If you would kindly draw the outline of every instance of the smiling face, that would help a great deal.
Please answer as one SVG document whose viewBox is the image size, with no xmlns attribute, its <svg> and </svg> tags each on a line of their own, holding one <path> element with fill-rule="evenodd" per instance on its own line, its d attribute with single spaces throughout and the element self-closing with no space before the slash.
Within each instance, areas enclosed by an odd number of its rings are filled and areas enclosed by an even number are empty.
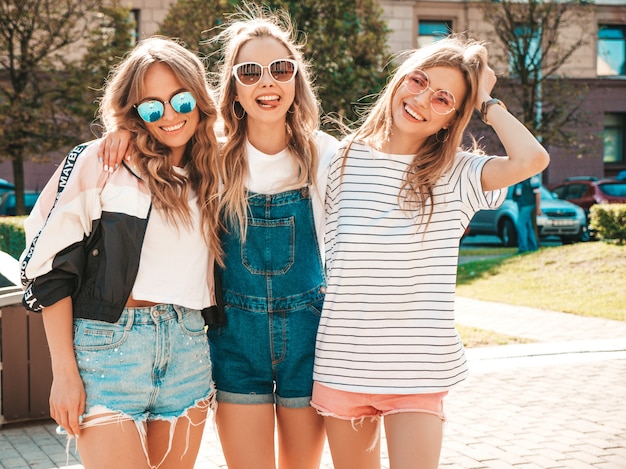
<svg viewBox="0 0 626 469">
<path fill-rule="evenodd" d="M 199 111 L 196 106 L 190 113 L 177 113 L 168 102 L 164 107 L 163 117 L 154 122 L 144 122 L 147 129 L 154 138 L 172 149 L 172 164 L 176 166 L 181 165 L 186 145 L 195 133 L 200 117 Z M 144 80 L 144 93 L 139 102 L 152 99 L 164 102 L 168 101 L 176 94 L 182 91 L 187 91 L 169 66 L 158 62 L 151 65 L 147 71 Z"/>
<path fill-rule="evenodd" d="M 451 93 L 456 101 L 457 110 L 465 98 L 466 88 L 462 73 L 457 69 L 449 67 L 432 67 L 424 69 L 429 79 L 429 88 L 420 94 L 415 94 L 410 91 L 406 83 L 402 82 L 396 91 L 392 101 L 392 108 L 393 130 L 391 138 L 392 145 L 390 150 L 396 153 L 412 154 L 416 152 L 426 138 L 436 133 L 443 128 L 447 128 L 456 116 L 456 110 L 444 115 L 434 112 L 431 102 L 434 93 L 440 90 L 445 90 Z"/>
<path fill-rule="evenodd" d="M 281 125 L 285 124 L 286 114 L 295 99 L 295 78 L 287 83 L 278 82 L 271 77 L 267 68 L 268 64 L 276 60 L 290 58 L 289 51 L 279 40 L 269 37 L 251 39 L 240 47 L 235 65 L 247 62 L 255 62 L 263 66 L 263 74 L 258 83 L 250 86 L 245 86 L 235 81 L 236 91 L 236 99 L 246 111 L 249 126 L 262 125 Z"/>
</svg>

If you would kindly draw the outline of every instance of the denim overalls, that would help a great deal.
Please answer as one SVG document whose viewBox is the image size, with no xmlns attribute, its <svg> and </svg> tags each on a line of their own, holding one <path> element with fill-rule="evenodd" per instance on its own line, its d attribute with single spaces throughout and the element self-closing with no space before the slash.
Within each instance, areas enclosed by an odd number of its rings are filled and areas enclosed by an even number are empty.
<svg viewBox="0 0 626 469">
<path fill-rule="evenodd" d="M 316 334 L 324 297 L 325 283 L 308 187 L 270 195 L 250 193 L 248 227 L 244 245 L 236 228 L 229 226 L 229 232 L 222 236 L 222 243 L 225 254 L 225 269 L 218 268 L 217 273 L 222 285 L 227 325 L 209 331 L 214 377 L 218 391 L 217 401 L 241 404 L 275 403 L 287 407 L 308 407 L 312 390 L 312 375 Z"/>
</svg>

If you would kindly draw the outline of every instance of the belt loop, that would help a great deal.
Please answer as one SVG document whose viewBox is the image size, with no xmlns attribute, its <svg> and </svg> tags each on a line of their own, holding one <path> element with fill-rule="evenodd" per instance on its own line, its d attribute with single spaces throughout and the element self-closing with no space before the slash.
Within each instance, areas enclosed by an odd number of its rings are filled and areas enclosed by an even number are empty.
<svg viewBox="0 0 626 469">
<path fill-rule="evenodd" d="M 127 317 L 127 321 L 125 326 L 125 330 L 129 331 L 131 330 L 133 325 L 134 325 L 134 316 L 135 312 L 134 308 L 125 308 L 124 310 L 126 313 Z"/>
<path fill-rule="evenodd" d="M 184 311 L 183 307 L 181 307 L 177 305 L 171 304 L 172 307 L 177 314 L 177 316 L 178 322 L 182 322 Z"/>
</svg>

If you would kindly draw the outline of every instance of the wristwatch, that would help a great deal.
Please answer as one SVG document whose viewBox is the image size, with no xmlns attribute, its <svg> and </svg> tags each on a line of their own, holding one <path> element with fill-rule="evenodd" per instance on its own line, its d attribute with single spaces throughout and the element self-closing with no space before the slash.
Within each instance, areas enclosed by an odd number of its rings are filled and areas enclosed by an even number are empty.
<svg viewBox="0 0 626 469">
<path fill-rule="evenodd" d="M 492 125 L 488 122 L 487 117 L 487 112 L 490 106 L 496 104 L 507 110 L 507 108 L 505 104 L 500 100 L 495 98 L 492 98 L 482 103 L 480 110 L 481 119 L 485 124 L 490 125 Z"/>
</svg>

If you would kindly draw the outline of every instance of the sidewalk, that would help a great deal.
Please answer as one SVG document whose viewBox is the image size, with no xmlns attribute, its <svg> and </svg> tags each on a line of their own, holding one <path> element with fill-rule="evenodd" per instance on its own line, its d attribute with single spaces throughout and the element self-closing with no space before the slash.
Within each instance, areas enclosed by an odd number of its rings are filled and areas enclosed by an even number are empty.
<svg viewBox="0 0 626 469">
<path fill-rule="evenodd" d="M 439 469 L 581 469 L 585 468 L 626 469 L 626 323 L 462 298 L 457 298 L 457 323 L 537 341 L 527 344 L 468 349 L 470 378 L 451 391 L 446 400 L 447 421 Z M 83 469 L 77 459 L 71 456 L 67 467 L 64 441 L 54 433 L 55 425 L 49 422 L 9 426 L 0 429 L 0 469 L 29 468 L 51 469 L 60 468 Z M 196 468 L 201 469 L 226 468 L 213 427 L 208 424 Z M 327 449 L 322 460 L 322 469 L 333 469 L 331 458 Z M 389 467 L 383 434 L 383 468 Z"/>
</svg>

